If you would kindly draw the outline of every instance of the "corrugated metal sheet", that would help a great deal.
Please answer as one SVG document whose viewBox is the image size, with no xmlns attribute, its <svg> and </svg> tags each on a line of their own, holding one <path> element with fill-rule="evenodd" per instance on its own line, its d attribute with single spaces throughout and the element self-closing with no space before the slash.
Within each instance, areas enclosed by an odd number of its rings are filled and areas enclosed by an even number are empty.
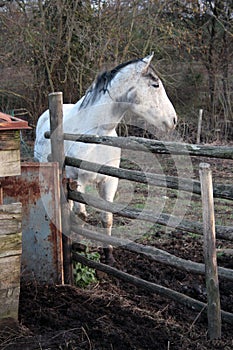
<svg viewBox="0 0 233 350">
<path fill-rule="evenodd" d="M 7 177 L 1 182 L 3 189 L 3 199 L 4 203 L 10 203 L 18 201 L 22 203 L 23 207 L 22 229 L 23 233 L 22 246 L 22 275 L 26 280 L 37 281 L 48 283 L 63 283 L 62 239 L 61 230 L 60 196 L 58 163 L 23 163 L 21 169 L 21 176 L 11 177 Z"/>
</svg>

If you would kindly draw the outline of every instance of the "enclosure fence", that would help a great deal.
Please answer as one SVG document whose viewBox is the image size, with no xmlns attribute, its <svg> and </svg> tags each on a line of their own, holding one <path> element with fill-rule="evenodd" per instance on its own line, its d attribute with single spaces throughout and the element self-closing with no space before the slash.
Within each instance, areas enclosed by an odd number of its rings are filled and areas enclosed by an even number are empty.
<svg viewBox="0 0 233 350">
<path fill-rule="evenodd" d="M 122 209 L 121 205 L 109 202 L 91 195 L 81 193 L 65 186 L 65 196 L 62 200 L 63 220 L 63 232 L 65 236 L 64 247 L 65 273 L 72 273 L 70 268 L 72 259 L 88 266 L 110 274 L 116 277 L 152 292 L 171 298 L 177 302 L 200 311 L 209 307 L 208 305 L 171 289 L 141 279 L 101 263 L 89 260 L 76 252 L 71 253 L 72 243 L 76 241 L 75 234 L 72 234 L 72 242 L 69 237 L 70 230 L 91 240 L 122 247 L 127 250 L 143 254 L 158 262 L 195 274 L 205 274 L 208 266 L 180 258 L 162 250 L 153 247 L 145 246 L 127 239 L 121 239 L 104 235 L 78 226 L 75 217 L 68 214 L 67 199 L 90 205 L 96 208 L 117 214 L 127 218 L 144 220 L 162 225 L 167 225 L 185 231 L 201 234 L 205 231 L 205 224 L 183 220 L 177 225 L 173 226 L 172 222 L 177 220 L 169 220 L 172 216 L 168 214 L 161 214 L 157 217 L 150 210 L 138 210 L 129 206 Z M 60 161 L 60 167 L 62 172 L 64 158 L 65 165 L 80 168 L 86 170 L 142 183 L 195 193 L 196 194 L 203 195 L 201 182 L 184 178 L 179 178 L 171 176 L 163 176 L 150 173 L 144 174 L 139 171 L 111 167 L 93 163 L 69 157 L 64 157 L 64 140 L 79 142 L 92 143 L 142 151 L 148 150 L 153 153 L 160 154 L 186 154 L 191 156 L 227 159 L 233 160 L 233 147 L 222 147 L 186 144 L 170 142 L 163 142 L 133 137 L 123 138 L 102 136 L 63 134 L 62 121 L 61 96 L 55 93 L 50 95 L 50 109 L 51 131 L 45 133 L 45 138 L 51 138 L 52 148 L 52 161 Z M 233 324 L 233 314 L 225 311 L 219 310 L 218 320 L 213 322 L 208 317 L 210 337 L 216 337 L 216 331 L 219 338 L 221 333 L 220 326 L 220 318 L 229 323 Z M 233 186 L 225 184 L 214 184 L 213 191 L 214 197 L 233 201 Z M 233 227 L 216 225 L 216 237 L 233 241 Z M 215 275 L 210 277 L 211 281 L 219 277 L 233 281 L 233 270 L 227 268 L 219 267 Z M 212 251 L 216 255 L 215 242 Z M 218 290 L 218 280 L 214 280 L 215 284 Z M 206 218 L 204 221 L 208 221 L 208 212 Z M 209 211 L 203 208 L 203 212 Z M 213 236 L 215 232 L 209 232 Z"/>
</svg>

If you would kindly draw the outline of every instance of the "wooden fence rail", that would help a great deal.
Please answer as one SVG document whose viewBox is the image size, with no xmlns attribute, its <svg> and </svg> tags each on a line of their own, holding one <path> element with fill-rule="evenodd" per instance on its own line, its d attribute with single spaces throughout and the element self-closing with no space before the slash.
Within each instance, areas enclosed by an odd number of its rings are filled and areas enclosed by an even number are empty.
<svg viewBox="0 0 233 350">
<path fill-rule="evenodd" d="M 193 309 L 197 311 L 203 311 L 208 306 L 204 303 L 178 292 L 160 285 L 150 282 L 146 281 L 142 279 L 121 271 L 113 267 L 107 266 L 107 265 L 90 260 L 79 254 L 73 252 L 73 258 L 74 260 L 83 264 L 87 266 L 112 275 L 115 277 L 125 281 L 134 285 L 140 288 L 146 289 L 148 291 L 154 293 L 158 293 L 163 296 L 171 299 L 181 304 Z M 228 323 L 233 324 L 233 314 L 225 311 L 221 310 L 221 315 L 223 320 Z"/>
<path fill-rule="evenodd" d="M 86 161 L 71 157 L 65 156 L 65 165 L 71 166 L 98 173 L 117 177 L 121 179 L 125 179 L 155 186 L 168 188 L 190 192 L 200 195 L 201 193 L 201 189 L 200 182 L 196 180 L 192 180 L 185 178 L 179 178 L 172 176 L 168 176 L 150 173 L 144 173 L 140 171 L 117 168 L 110 166 L 102 165 Z M 213 193 L 214 197 L 224 199 L 233 200 L 233 185 L 215 184 Z"/>
<path fill-rule="evenodd" d="M 160 249 L 150 246 L 146 246 L 132 241 L 128 239 L 117 238 L 112 236 L 108 236 L 99 232 L 94 232 L 88 229 L 81 227 L 79 221 L 74 217 L 72 217 L 71 224 L 72 233 L 71 237 L 73 242 L 76 242 L 80 236 L 80 235 L 86 238 L 96 242 L 101 242 L 105 246 L 111 245 L 115 247 L 122 247 L 126 250 L 138 253 L 143 254 L 155 261 L 166 265 L 172 267 L 191 273 L 205 275 L 205 264 L 195 262 L 178 257 Z M 233 270 L 226 268 L 218 267 L 218 273 L 220 277 L 233 281 Z"/>
<path fill-rule="evenodd" d="M 124 149 L 129 149 L 139 151 L 149 151 L 152 153 L 164 154 L 181 155 L 197 156 L 226 159 L 233 159 L 233 147 L 223 146 L 214 146 L 198 145 L 182 143 L 174 142 L 165 142 L 137 137 L 119 137 L 101 136 L 72 134 L 64 133 L 64 140 L 89 143 L 102 144 L 110 146 L 118 147 Z M 46 138 L 50 138 L 50 132 L 46 132 L 45 135 Z"/>
<path fill-rule="evenodd" d="M 98 144 L 139 151 L 143 151 L 160 154 L 181 155 L 228 159 L 233 160 L 233 147 L 218 147 L 186 144 L 175 142 L 164 142 L 134 137 L 117 137 L 86 135 L 63 134 L 63 140 Z M 198 222 L 190 222 L 168 214 L 161 214 L 156 217 L 153 211 L 135 209 L 119 204 L 114 204 L 93 196 L 75 191 L 70 187 L 68 190 L 68 199 L 83 203 L 105 211 L 116 213 L 124 217 L 143 220 L 180 229 L 194 233 L 203 234 L 203 225 Z M 203 192 L 199 181 L 158 175 L 125 169 L 118 169 L 111 167 L 79 160 L 69 157 L 61 157 L 64 161 L 64 165 L 74 166 L 85 170 L 95 172 L 152 185 L 191 192 L 199 195 Z M 152 247 L 144 247 L 139 244 L 125 240 L 117 240 L 116 238 L 108 237 L 103 238 L 97 233 L 93 234 L 90 230 L 77 228 L 74 219 L 70 227 L 73 231 L 73 236 L 76 232 L 92 239 L 103 242 L 104 244 L 115 241 L 115 244 L 124 245 L 126 249 L 136 251 L 145 254 L 155 260 L 171 266 L 194 272 L 203 274 L 205 270 L 204 265 L 185 260 L 174 256 L 168 253 Z M 182 294 L 172 290 L 141 279 L 100 263 L 91 261 L 80 255 L 74 252 L 73 259 L 86 265 L 111 274 L 116 277 L 122 279 L 139 287 L 143 287 L 149 291 L 159 293 L 187 306 L 195 308 L 200 311 L 206 309 L 206 304 L 200 302 Z M 233 186 L 228 185 L 216 184 L 213 191 L 215 197 L 233 200 Z M 233 228 L 228 226 L 216 226 L 216 237 L 226 239 L 233 240 Z M 233 280 L 233 271 L 228 269 L 219 267 L 216 272 L 222 277 Z M 212 330 L 219 330 L 217 337 L 221 335 L 220 302 L 219 304 L 218 326 L 212 316 Z M 233 314 L 221 310 L 221 318 L 233 325 Z M 45 137 L 50 139 L 50 132 L 46 132 Z M 215 338 L 214 331 L 211 339 Z M 208 303 L 208 313 L 210 309 Z"/>
<path fill-rule="evenodd" d="M 167 226 L 194 233 L 202 235 L 203 233 L 203 225 L 198 222 L 191 222 L 186 220 L 178 221 L 178 218 L 169 214 L 163 214 L 163 213 L 158 216 L 152 211 L 136 209 L 129 206 L 125 209 L 123 205 L 109 202 L 99 198 L 86 194 L 75 191 L 69 190 L 68 193 L 68 199 L 72 200 L 92 206 L 99 209 L 114 213 L 127 218 L 144 220 L 150 222 L 159 224 L 165 226 Z M 227 226 L 222 226 L 216 225 L 216 234 L 217 238 L 219 238 L 233 241 L 233 227 Z M 175 220 L 170 220 L 172 218 Z"/>
</svg>

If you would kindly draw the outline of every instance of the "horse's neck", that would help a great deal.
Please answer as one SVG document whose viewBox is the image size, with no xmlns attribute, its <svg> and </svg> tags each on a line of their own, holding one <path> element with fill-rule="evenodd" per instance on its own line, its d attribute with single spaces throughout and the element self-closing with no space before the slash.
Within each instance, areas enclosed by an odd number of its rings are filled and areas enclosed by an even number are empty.
<svg viewBox="0 0 233 350">
<path fill-rule="evenodd" d="M 102 135 L 115 135 L 115 130 L 119 122 L 120 122 L 128 108 L 126 103 L 127 99 L 127 92 L 129 89 L 129 85 L 132 87 L 135 76 L 135 70 L 133 73 L 132 68 L 126 67 L 123 72 L 117 74 L 115 78 L 109 84 L 108 89 L 104 94 L 102 93 L 99 99 L 94 103 L 92 105 L 85 108 L 80 108 L 84 97 L 75 104 L 73 108 L 68 114 L 63 116 L 65 120 L 64 129 L 68 132 Z"/>
<path fill-rule="evenodd" d="M 118 124 L 124 116 L 125 112 L 125 107 L 121 104 L 113 100 L 111 93 L 106 92 L 96 103 L 89 107 L 83 109 L 79 109 L 81 103 L 81 99 L 67 114 L 64 114 L 64 128 L 66 132 L 77 133 L 91 134 L 100 135 L 114 135 L 116 134 L 115 130 Z"/>
</svg>

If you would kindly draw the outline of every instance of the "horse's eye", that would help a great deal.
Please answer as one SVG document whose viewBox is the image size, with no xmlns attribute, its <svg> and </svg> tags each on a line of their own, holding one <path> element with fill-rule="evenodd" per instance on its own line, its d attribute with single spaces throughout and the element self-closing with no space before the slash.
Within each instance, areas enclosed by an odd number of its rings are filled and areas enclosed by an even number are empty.
<svg viewBox="0 0 233 350">
<path fill-rule="evenodd" d="M 159 88 L 159 83 L 155 83 L 151 84 L 151 86 L 155 88 Z"/>
</svg>

